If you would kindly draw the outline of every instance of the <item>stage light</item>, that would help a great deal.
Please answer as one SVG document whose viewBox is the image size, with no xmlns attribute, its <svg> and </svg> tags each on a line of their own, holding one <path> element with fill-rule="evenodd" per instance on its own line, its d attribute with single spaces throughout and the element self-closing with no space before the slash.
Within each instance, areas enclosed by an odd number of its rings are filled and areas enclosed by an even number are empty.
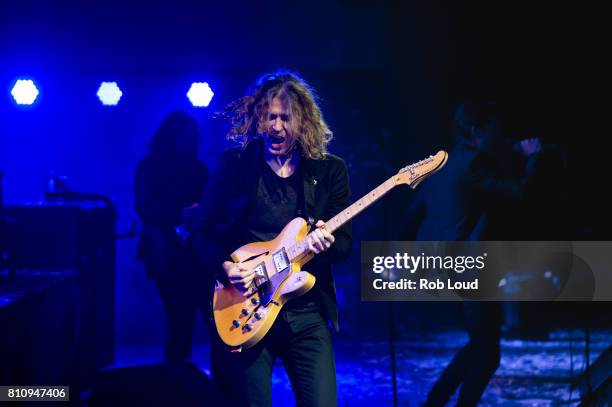
<svg viewBox="0 0 612 407">
<path fill-rule="evenodd" d="M 116 82 L 102 82 L 97 92 L 97 95 L 102 104 L 106 106 L 113 106 L 117 105 L 123 93 L 118 86 Z"/>
<path fill-rule="evenodd" d="M 36 99 L 39 94 L 39 92 L 33 81 L 29 79 L 20 79 L 16 81 L 16 82 L 11 91 L 11 93 L 16 103 L 20 105 L 32 105 Z"/>
<path fill-rule="evenodd" d="M 214 95 L 212 90 L 207 82 L 193 82 L 187 94 L 187 96 L 193 106 L 198 107 L 207 107 L 212 99 Z"/>
</svg>

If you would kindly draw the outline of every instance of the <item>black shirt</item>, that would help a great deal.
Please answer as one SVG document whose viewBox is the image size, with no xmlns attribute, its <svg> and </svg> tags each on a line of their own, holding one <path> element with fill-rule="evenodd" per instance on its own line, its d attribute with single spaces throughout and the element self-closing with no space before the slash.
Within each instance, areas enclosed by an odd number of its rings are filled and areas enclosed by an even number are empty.
<svg viewBox="0 0 612 407">
<path fill-rule="evenodd" d="M 258 183 L 256 197 L 247 215 L 245 228 L 247 241 L 251 242 L 272 240 L 281 232 L 285 225 L 297 215 L 299 197 L 298 193 L 302 183 L 301 175 L 297 169 L 287 178 L 280 177 L 272 170 L 266 162 L 262 161 L 261 176 Z"/>
<path fill-rule="evenodd" d="M 291 220 L 298 216 L 299 207 L 303 201 L 303 176 L 300 165 L 289 177 L 284 178 L 277 175 L 266 162 L 262 160 L 256 195 L 254 202 L 246 215 L 246 219 L 244 227 L 246 242 L 267 241 L 274 239 Z M 319 308 L 316 293 L 313 289 L 304 295 L 288 302 L 286 308 L 293 310 L 311 311 Z"/>
</svg>

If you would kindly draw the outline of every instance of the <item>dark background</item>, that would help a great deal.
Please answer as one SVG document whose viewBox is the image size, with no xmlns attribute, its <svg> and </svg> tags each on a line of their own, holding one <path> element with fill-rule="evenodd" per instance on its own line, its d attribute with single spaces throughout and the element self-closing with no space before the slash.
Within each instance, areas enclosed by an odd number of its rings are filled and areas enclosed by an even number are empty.
<svg viewBox="0 0 612 407">
<path fill-rule="evenodd" d="M 195 1 L 132 2 L 2 1 L 0 8 L 0 167 L 5 171 L 4 196 L 6 204 L 41 200 L 51 174 L 67 176 L 70 189 L 107 195 L 116 203 L 119 230 L 128 230 L 137 219 L 133 207 L 133 179 L 138 161 L 145 155 L 151 137 L 165 115 L 179 108 L 196 117 L 202 128 L 201 158 L 214 167 L 216 154 L 223 148 L 223 125 L 210 118 L 211 113 L 242 93 L 261 73 L 278 68 L 297 69 L 319 93 L 324 114 L 336 136 L 330 149 L 348 161 L 354 199 L 373 188 L 401 167 L 450 144 L 453 108 L 468 97 L 495 100 L 506 106 L 513 123 L 511 135 L 517 138 L 540 137 L 548 148 L 561 152 L 568 167 L 556 177 L 558 193 L 541 200 L 534 209 L 557 227 L 547 235 L 548 239 L 608 239 L 608 204 L 601 191 L 605 182 L 605 155 L 600 147 L 602 134 L 587 127 L 603 109 L 584 90 L 597 90 L 596 60 L 602 51 L 595 44 L 600 35 L 596 11 L 586 6 L 505 2 L 388 2 L 342 0 L 299 2 L 217 2 Z M 359 305 L 358 266 L 360 240 L 399 239 L 394 227 L 414 195 L 404 187 L 355 220 L 355 249 L 352 258 L 337 271 L 342 318 L 348 330 L 385 334 L 384 318 L 374 317 L 385 310 L 382 304 Z M 163 341 L 164 317 L 153 284 L 145 279 L 142 265 L 135 260 L 136 238 L 117 241 L 117 334 L 119 342 Z M 457 314 L 430 304 L 406 306 L 399 316 L 407 329 L 455 325 Z M 9 94 L 15 79 L 24 75 L 34 78 L 41 93 L 35 107 L 17 107 Z M 208 108 L 193 108 L 185 96 L 192 81 L 208 81 L 216 95 Z M 117 81 L 124 94 L 117 107 L 102 106 L 95 96 L 100 81 Z M 363 312 L 373 316 L 364 324 Z"/>
</svg>

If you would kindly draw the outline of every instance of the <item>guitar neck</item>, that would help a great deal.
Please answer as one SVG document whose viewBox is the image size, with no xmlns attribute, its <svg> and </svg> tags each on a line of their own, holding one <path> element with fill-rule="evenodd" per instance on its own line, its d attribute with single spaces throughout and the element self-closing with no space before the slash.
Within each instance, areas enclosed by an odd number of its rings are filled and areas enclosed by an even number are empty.
<svg viewBox="0 0 612 407">
<path fill-rule="evenodd" d="M 326 222 L 327 230 L 332 233 L 375 202 L 389 191 L 394 188 L 397 184 L 393 176 L 388 179 L 377 187 Z M 308 246 L 307 238 L 306 238 L 286 249 L 291 261 L 298 260 L 310 253 Z"/>
<path fill-rule="evenodd" d="M 396 186 L 393 176 L 374 189 L 326 222 L 328 231 L 332 233 L 349 221 L 379 199 Z"/>
</svg>

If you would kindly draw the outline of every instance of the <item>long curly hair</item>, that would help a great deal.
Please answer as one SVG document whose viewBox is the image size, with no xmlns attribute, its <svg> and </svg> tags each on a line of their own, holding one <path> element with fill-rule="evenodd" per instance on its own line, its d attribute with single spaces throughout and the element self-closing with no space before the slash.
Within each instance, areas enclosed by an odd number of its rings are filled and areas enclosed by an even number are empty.
<svg viewBox="0 0 612 407">
<path fill-rule="evenodd" d="M 269 108 L 273 99 L 277 98 L 288 107 L 290 130 L 295 134 L 303 155 L 312 159 L 323 159 L 327 150 L 327 145 L 334 136 L 325 121 L 317 102 L 317 96 L 311 87 L 297 73 L 285 70 L 281 70 L 265 74 L 258 79 L 247 95 L 229 103 L 221 114 L 229 123 L 229 129 L 226 135 L 227 139 L 239 142 L 244 148 L 253 139 L 267 132 L 266 124 Z"/>
</svg>

